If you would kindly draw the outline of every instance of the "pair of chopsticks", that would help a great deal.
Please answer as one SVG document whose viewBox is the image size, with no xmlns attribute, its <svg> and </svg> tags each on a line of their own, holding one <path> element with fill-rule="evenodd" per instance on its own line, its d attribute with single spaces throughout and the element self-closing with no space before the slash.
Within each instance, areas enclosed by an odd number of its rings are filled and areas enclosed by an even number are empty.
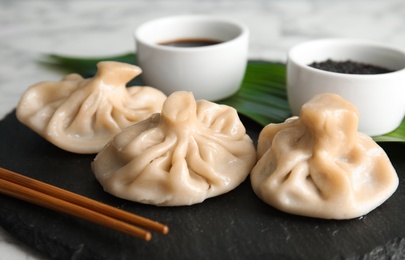
<svg viewBox="0 0 405 260">
<path fill-rule="evenodd" d="M 159 232 L 163 234 L 167 234 L 169 230 L 167 226 L 154 221 L 113 207 L 88 198 L 36 180 L 0 167 L 0 193 L 13 197 L 44 207 L 63 213 L 67 214 L 128 234 L 141 238 L 149 242 L 152 236 L 151 233 L 143 228 Z"/>
</svg>

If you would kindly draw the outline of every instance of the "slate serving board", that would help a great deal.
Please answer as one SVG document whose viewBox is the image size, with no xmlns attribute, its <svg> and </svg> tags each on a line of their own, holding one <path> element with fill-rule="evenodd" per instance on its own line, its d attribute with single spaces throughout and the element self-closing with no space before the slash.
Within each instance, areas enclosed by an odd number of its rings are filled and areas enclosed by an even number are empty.
<svg viewBox="0 0 405 260">
<path fill-rule="evenodd" d="M 309 218 L 285 214 L 262 202 L 253 192 L 248 179 L 233 191 L 221 196 L 209 199 L 198 205 L 179 207 L 159 207 L 141 204 L 119 199 L 104 192 L 93 176 L 90 165 L 95 155 L 79 155 L 66 152 L 54 146 L 20 123 L 12 111 L 0 124 L 0 166 L 114 206 L 167 224 L 171 228 L 168 235 L 153 233 L 152 241 L 148 242 L 75 218 L 45 209 L 4 195 L 0 195 L 0 225 L 16 238 L 53 259 L 259 259 L 358 259 L 366 257 L 376 259 L 380 256 L 405 256 L 405 227 L 404 223 L 405 203 L 405 159 L 402 154 L 405 149 L 404 144 L 394 143 L 385 143 L 381 144 L 389 156 L 400 177 L 400 184 L 398 190 L 386 203 L 367 215 L 357 219 L 338 221 Z M 241 117 L 252 139 L 256 140 L 262 127 L 246 118 Z"/>
</svg>

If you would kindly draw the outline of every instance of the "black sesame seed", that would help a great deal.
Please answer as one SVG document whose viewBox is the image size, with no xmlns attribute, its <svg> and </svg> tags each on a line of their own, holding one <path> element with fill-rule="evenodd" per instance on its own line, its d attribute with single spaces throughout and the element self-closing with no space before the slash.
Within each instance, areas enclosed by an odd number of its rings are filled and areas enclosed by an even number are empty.
<svg viewBox="0 0 405 260">
<path fill-rule="evenodd" d="M 329 59 L 325 61 L 319 62 L 314 62 L 308 65 L 311 67 L 322 70 L 332 72 L 348 74 L 381 74 L 388 73 L 393 71 L 385 68 L 369 64 L 359 62 L 355 62 L 350 60 L 344 61 L 336 61 Z"/>
</svg>

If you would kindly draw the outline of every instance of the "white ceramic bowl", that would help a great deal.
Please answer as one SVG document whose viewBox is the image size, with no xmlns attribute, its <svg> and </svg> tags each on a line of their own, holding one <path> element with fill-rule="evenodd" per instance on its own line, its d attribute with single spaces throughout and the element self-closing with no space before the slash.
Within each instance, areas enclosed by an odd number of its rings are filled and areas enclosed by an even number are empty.
<svg viewBox="0 0 405 260">
<path fill-rule="evenodd" d="M 302 105 L 308 101 L 315 95 L 323 93 L 335 93 L 354 104 L 360 112 L 359 130 L 371 136 L 381 135 L 395 130 L 404 118 L 405 112 L 405 53 L 398 49 L 381 44 L 363 40 L 349 39 L 322 39 L 301 43 L 291 48 L 288 54 L 287 69 L 287 91 L 290 107 L 294 115 L 298 115 Z M 337 61 L 344 61 L 348 60 L 383 67 L 393 71 L 389 73 L 368 75 L 362 74 L 346 74 L 326 71 L 307 66 L 314 62 L 320 62 L 330 59 Z"/>
<path fill-rule="evenodd" d="M 200 15 L 182 15 L 177 16 L 161 18 L 147 22 L 136 29 L 135 35 L 138 63 L 143 72 L 141 76 L 146 84 L 159 89 L 168 95 L 176 91 L 184 90 L 192 92 L 196 99 L 204 99 L 213 101 L 225 98 L 235 93 L 239 88 L 245 72 L 247 62 L 249 35 L 248 28 L 239 22 L 220 17 Z M 185 39 L 207 39 L 220 41 L 222 43 L 200 47 L 181 47 L 165 46 L 160 43 Z"/>
</svg>

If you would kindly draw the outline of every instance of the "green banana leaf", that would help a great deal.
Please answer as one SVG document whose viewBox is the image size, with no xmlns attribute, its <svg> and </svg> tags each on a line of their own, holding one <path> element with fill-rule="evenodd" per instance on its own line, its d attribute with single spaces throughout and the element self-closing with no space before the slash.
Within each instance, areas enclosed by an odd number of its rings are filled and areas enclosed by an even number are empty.
<svg viewBox="0 0 405 260">
<path fill-rule="evenodd" d="M 249 61 L 247 67 L 245 75 L 240 89 L 235 95 L 223 100 L 217 101 L 217 103 L 225 104 L 233 107 L 241 114 L 251 119 L 264 126 L 270 123 L 279 123 L 291 116 L 286 93 L 286 68 L 284 64 L 264 61 Z M 97 71 L 96 64 L 100 61 L 118 61 L 133 64 L 137 64 L 135 53 L 128 53 L 119 56 L 88 58 L 82 57 L 71 57 L 59 55 L 46 55 L 39 61 L 45 64 L 60 69 L 68 73 L 78 73 L 85 77 L 93 76 Z M 373 139 L 378 142 L 405 142 L 405 118 L 399 127 L 391 133 L 379 136 L 373 136 Z M 139 79 L 135 79 L 135 82 L 139 83 Z"/>
</svg>

